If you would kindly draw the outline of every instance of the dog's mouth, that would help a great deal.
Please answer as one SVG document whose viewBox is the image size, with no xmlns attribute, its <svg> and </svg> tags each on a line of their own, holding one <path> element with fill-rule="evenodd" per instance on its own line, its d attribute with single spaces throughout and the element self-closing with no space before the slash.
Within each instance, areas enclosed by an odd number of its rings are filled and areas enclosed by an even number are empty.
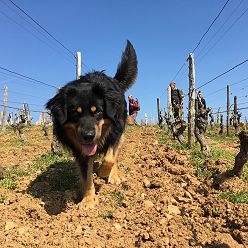
<svg viewBox="0 0 248 248">
<path fill-rule="evenodd" d="M 81 150 L 84 155 L 87 156 L 92 156 L 96 153 L 97 149 L 97 144 L 82 144 L 81 148 L 82 148 Z"/>
</svg>

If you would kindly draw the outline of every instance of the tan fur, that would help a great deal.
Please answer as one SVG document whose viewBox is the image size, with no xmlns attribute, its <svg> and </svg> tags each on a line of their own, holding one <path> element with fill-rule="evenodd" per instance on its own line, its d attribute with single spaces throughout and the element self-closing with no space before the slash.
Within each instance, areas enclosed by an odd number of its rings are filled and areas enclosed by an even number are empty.
<svg viewBox="0 0 248 248">
<path fill-rule="evenodd" d="M 120 148 L 123 139 L 122 136 L 118 144 L 114 147 L 109 147 L 106 153 L 101 166 L 100 167 L 99 172 L 99 176 L 104 177 L 108 177 L 108 182 L 110 183 L 114 183 L 119 184 L 120 182 L 120 178 L 119 180 L 118 173 L 117 160 Z"/>
<path fill-rule="evenodd" d="M 96 112 L 96 107 L 94 106 L 91 107 L 91 112 L 94 113 Z"/>
<path fill-rule="evenodd" d="M 81 151 L 81 145 L 77 137 L 77 132 L 75 124 L 71 123 L 67 123 L 63 126 L 63 130 L 65 134 L 68 139 L 78 151 Z"/>
<path fill-rule="evenodd" d="M 82 107 L 77 107 L 76 111 L 79 113 L 82 113 Z"/>
</svg>

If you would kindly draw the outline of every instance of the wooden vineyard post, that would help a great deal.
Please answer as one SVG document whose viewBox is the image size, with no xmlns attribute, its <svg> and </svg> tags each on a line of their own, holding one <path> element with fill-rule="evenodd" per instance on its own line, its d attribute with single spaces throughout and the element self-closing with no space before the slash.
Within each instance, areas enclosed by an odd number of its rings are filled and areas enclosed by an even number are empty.
<svg viewBox="0 0 248 248">
<path fill-rule="evenodd" d="M 226 122 L 227 130 L 227 136 L 231 135 L 230 134 L 230 126 L 229 122 L 230 116 L 230 85 L 227 85 L 227 118 Z"/>
<path fill-rule="evenodd" d="M 31 118 L 30 114 L 29 105 L 26 103 L 23 104 L 23 108 L 25 115 L 26 119 L 25 123 L 27 126 L 31 126 Z"/>
<path fill-rule="evenodd" d="M 157 107 L 158 119 L 158 123 L 159 127 L 162 127 L 162 123 L 163 119 L 162 121 L 162 115 L 160 109 L 160 100 L 161 99 L 157 98 Z"/>
<path fill-rule="evenodd" d="M 221 116 L 220 112 L 220 108 L 218 108 L 217 115 L 217 124 L 220 124 L 220 114 Z"/>
<path fill-rule="evenodd" d="M 188 144 L 191 149 L 192 147 L 192 146 L 194 143 L 194 139 L 195 121 L 195 75 L 194 58 L 194 54 L 192 53 L 191 52 L 188 59 L 189 63 L 189 95 L 188 114 Z"/>
<path fill-rule="evenodd" d="M 77 52 L 76 55 L 76 78 L 77 80 L 80 79 L 81 73 L 81 52 Z"/>
<path fill-rule="evenodd" d="M 233 122 L 235 130 L 235 135 L 239 134 L 238 133 L 238 125 L 239 127 L 238 122 L 238 118 L 236 117 L 238 117 L 237 102 L 237 96 L 234 96 L 234 124 Z"/>
<path fill-rule="evenodd" d="M 170 84 L 167 88 L 167 110 L 166 121 L 168 129 L 168 133 L 170 134 L 173 134 L 172 125 L 172 108 L 171 93 L 171 89 Z"/>
<path fill-rule="evenodd" d="M 8 90 L 8 88 L 6 84 L 4 87 L 4 102 L 3 106 L 4 104 L 3 110 L 2 125 L 2 133 L 5 133 L 6 131 L 6 120 L 7 106 Z"/>
<path fill-rule="evenodd" d="M 167 114 L 168 112 L 167 117 L 169 122 L 171 122 L 172 114 L 172 110 L 171 95 L 171 88 L 172 87 L 168 86 L 167 91 L 167 107 L 168 105 Z"/>
<path fill-rule="evenodd" d="M 224 128 L 223 121 L 223 116 L 221 113 L 220 118 L 220 129 L 219 134 L 223 134 L 223 126 Z"/>
</svg>

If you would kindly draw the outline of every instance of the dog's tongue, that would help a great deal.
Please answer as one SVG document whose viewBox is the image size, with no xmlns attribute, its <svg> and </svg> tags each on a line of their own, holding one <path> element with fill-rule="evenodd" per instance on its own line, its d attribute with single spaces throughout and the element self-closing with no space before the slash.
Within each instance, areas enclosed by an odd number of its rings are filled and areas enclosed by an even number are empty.
<svg viewBox="0 0 248 248">
<path fill-rule="evenodd" d="M 97 145 L 95 144 L 83 144 L 82 147 L 82 153 L 86 156 L 92 156 L 96 153 L 97 147 Z"/>
</svg>

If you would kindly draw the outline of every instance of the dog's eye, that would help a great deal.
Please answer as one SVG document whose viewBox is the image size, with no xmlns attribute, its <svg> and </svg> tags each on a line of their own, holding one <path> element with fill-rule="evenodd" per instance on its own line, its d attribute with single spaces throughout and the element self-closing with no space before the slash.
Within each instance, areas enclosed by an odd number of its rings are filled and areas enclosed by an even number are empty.
<svg viewBox="0 0 248 248">
<path fill-rule="evenodd" d="M 80 114 L 81 113 L 83 112 L 82 107 L 77 107 L 76 110 L 76 112 Z"/>
<path fill-rule="evenodd" d="M 91 106 L 91 111 L 92 113 L 96 113 L 97 112 L 97 108 L 95 106 Z"/>
</svg>

